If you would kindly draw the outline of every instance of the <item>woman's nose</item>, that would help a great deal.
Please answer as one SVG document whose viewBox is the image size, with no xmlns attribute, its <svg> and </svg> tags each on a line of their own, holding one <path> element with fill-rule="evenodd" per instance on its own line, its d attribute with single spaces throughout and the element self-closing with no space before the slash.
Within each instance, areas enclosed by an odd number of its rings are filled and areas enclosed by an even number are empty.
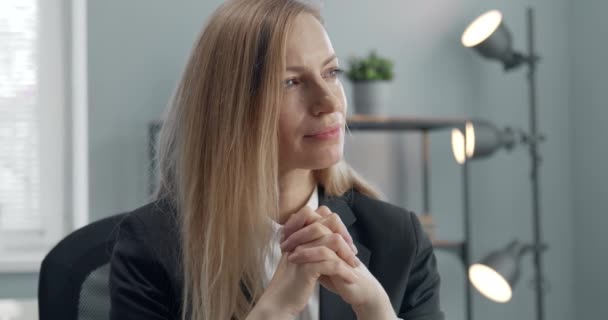
<svg viewBox="0 0 608 320">
<path fill-rule="evenodd" d="M 320 84 L 315 92 L 312 93 L 313 97 L 312 102 L 312 111 L 315 116 L 324 113 L 332 113 L 341 110 L 341 102 L 339 98 L 331 91 L 327 84 Z"/>
</svg>

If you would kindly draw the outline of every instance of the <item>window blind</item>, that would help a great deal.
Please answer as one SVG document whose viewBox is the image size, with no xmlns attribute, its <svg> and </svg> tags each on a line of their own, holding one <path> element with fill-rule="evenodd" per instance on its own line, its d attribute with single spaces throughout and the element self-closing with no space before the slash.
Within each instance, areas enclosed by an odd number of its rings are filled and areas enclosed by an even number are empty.
<svg viewBox="0 0 608 320">
<path fill-rule="evenodd" d="M 64 88 L 65 58 L 63 27 L 61 16 L 62 7 L 59 0 L 1 0 L 0 5 L 0 270 L 8 263 L 21 263 L 38 261 L 59 238 L 64 222 L 65 170 L 64 166 L 66 133 L 65 126 L 66 109 Z"/>
</svg>

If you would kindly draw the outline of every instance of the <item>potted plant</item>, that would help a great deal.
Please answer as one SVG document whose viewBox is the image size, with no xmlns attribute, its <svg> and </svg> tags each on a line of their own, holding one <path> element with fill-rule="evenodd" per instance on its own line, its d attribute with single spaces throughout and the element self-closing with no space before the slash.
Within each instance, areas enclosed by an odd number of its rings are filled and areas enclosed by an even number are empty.
<svg viewBox="0 0 608 320">
<path fill-rule="evenodd" d="M 393 63 L 388 59 L 378 56 L 376 52 L 372 51 L 367 58 L 351 58 L 350 62 L 350 67 L 347 73 L 348 78 L 353 82 L 354 100 L 354 113 L 359 114 L 378 115 L 383 114 L 390 99 L 390 82 L 393 77 Z"/>
</svg>

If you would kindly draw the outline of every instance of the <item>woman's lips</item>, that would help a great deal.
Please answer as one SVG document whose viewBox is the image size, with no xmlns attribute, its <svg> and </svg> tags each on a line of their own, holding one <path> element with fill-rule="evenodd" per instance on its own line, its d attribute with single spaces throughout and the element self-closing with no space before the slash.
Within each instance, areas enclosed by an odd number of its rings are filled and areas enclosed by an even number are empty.
<svg viewBox="0 0 608 320">
<path fill-rule="evenodd" d="M 308 138 L 323 139 L 329 139 L 337 137 L 340 134 L 341 130 L 341 125 L 336 125 L 322 130 L 314 134 L 310 135 L 309 135 L 304 136 Z"/>
</svg>

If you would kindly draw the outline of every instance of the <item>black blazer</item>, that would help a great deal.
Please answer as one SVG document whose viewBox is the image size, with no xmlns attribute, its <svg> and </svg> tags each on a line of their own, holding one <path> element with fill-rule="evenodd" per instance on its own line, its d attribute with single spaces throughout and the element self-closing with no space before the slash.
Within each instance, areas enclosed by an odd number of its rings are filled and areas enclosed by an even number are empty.
<svg viewBox="0 0 608 320">
<path fill-rule="evenodd" d="M 436 267 L 436 261 L 431 243 L 425 235 L 415 214 L 388 203 L 370 198 L 356 191 L 350 191 L 339 197 L 326 196 L 319 185 L 319 205 L 325 205 L 340 216 L 358 248 L 358 257 L 383 286 L 389 297 L 396 314 L 402 319 L 413 320 L 444 320 L 439 304 L 439 289 L 440 279 Z M 179 319 L 181 306 L 183 280 L 180 264 L 179 232 L 175 211 L 169 201 L 159 200 L 139 208 L 128 214 L 121 224 L 111 263 L 110 285 L 111 293 L 111 319 Z M 321 287 L 320 292 L 320 320 L 341 319 L 357 319 L 351 307 L 338 296 Z"/>
</svg>

